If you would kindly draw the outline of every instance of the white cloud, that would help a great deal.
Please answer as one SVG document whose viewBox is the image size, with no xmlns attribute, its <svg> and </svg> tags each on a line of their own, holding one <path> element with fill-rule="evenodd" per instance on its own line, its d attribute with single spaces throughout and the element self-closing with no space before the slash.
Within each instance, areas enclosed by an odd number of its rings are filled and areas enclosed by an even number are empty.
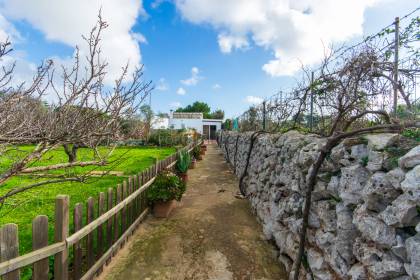
<svg viewBox="0 0 420 280">
<path fill-rule="evenodd" d="M 143 44 L 148 44 L 148 42 L 146 38 L 143 34 L 139 33 L 132 32 L 131 34 L 132 36 L 138 43 Z"/>
<path fill-rule="evenodd" d="M 197 84 L 197 83 L 203 78 L 199 75 L 200 71 L 197 67 L 192 67 L 191 72 L 191 77 L 180 81 L 181 83 L 187 86 L 192 86 Z"/>
<path fill-rule="evenodd" d="M 16 43 L 21 41 L 22 40 L 22 36 L 21 35 L 9 21 L 1 14 L 0 15 L 0 42 L 5 42 L 7 39 L 13 43 Z"/>
<path fill-rule="evenodd" d="M 162 4 L 164 4 L 162 3 L 168 0 L 156 0 L 154 1 L 150 4 L 150 5 L 152 9 L 156 9 Z"/>
<path fill-rule="evenodd" d="M 37 69 L 37 65 L 36 65 L 25 60 L 24 53 L 20 52 L 13 52 L 14 56 L 9 55 L 3 56 L 0 62 L 0 67 L 4 67 L 8 70 L 15 62 L 15 68 L 13 78 L 11 81 L 11 85 L 19 85 L 23 83 L 29 83 L 33 78 L 36 73 Z"/>
<path fill-rule="evenodd" d="M 221 86 L 217 83 L 215 84 L 211 87 L 215 90 L 217 90 L 221 88 Z"/>
<path fill-rule="evenodd" d="M 245 102 L 253 105 L 262 103 L 263 102 L 263 98 L 255 96 L 246 96 L 245 100 L 244 100 Z"/>
<path fill-rule="evenodd" d="M 222 52 L 228 53 L 235 49 L 242 49 L 248 47 L 250 40 L 256 45 L 273 51 L 275 57 L 261 68 L 271 76 L 291 75 L 300 69 L 302 64 L 307 65 L 314 65 L 322 59 L 327 48 L 333 43 L 342 42 L 354 36 L 362 33 L 363 17 L 365 9 L 382 0 L 297 0 L 293 1 L 287 0 L 238 0 L 234 1 L 218 0 L 175 0 L 176 5 L 185 20 L 198 24 L 210 24 L 219 31 L 218 42 Z"/>
<path fill-rule="evenodd" d="M 183 88 L 181 87 L 177 89 L 177 94 L 180 95 L 185 95 L 186 94 L 186 90 Z"/>
<path fill-rule="evenodd" d="M 29 0 L 2 0 L 2 4 L 0 13 L 11 19 L 18 20 L 25 20 L 30 23 L 33 27 L 41 31 L 48 40 L 60 42 L 70 46 L 80 45 L 81 49 L 81 54 L 87 53 L 87 47 L 83 42 L 81 35 L 86 35 L 95 24 L 99 10 L 101 9 L 103 18 L 110 26 L 103 32 L 102 49 L 102 56 L 108 62 L 107 77 L 107 82 L 112 82 L 121 72 L 121 67 L 129 61 L 129 72 L 133 71 L 135 67 L 139 65 L 141 61 L 140 49 L 138 43 L 142 41 L 144 42 L 144 38 L 137 33 L 132 33 L 131 30 L 135 23 L 138 16 L 146 14 L 142 6 L 142 0 L 122 0 L 118 1 L 110 0 L 93 0 L 89 1 L 83 0 L 61 1 L 39 0 L 35 1 Z"/>
<path fill-rule="evenodd" d="M 166 78 L 160 78 L 158 83 L 156 87 L 156 90 L 162 91 L 166 91 L 170 88 L 169 87 L 165 79 Z"/>
<path fill-rule="evenodd" d="M 218 37 L 218 42 L 220 49 L 223 53 L 229 53 L 234 49 L 244 49 L 248 47 L 249 45 L 248 39 L 244 36 L 236 36 L 223 34 L 219 34 Z"/>
<path fill-rule="evenodd" d="M 183 105 L 179 102 L 176 101 L 171 103 L 168 105 L 172 108 L 176 108 L 175 109 L 180 107 Z"/>
</svg>

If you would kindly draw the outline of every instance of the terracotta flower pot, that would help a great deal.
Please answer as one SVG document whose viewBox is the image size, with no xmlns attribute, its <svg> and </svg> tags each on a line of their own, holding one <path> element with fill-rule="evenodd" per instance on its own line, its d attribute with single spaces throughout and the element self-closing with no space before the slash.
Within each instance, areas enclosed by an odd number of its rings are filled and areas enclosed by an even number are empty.
<svg viewBox="0 0 420 280">
<path fill-rule="evenodd" d="M 202 145 L 201 148 L 202 150 L 207 151 L 207 146 L 206 145 Z"/>
<path fill-rule="evenodd" d="M 178 175 L 184 183 L 187 183 L 188 179 L 188 174 L 186 173 L 182 173 L 178 174 Z"/>
<path fill-rule="evenodd" d="M 191 161 L 189 168 L 192 169 L 196 168 L 196 160 L 195 159 Z"/>
<path fill-rule="evenodd" d="M 200 154 L 197 159 L 198 160 L 203 160 L 203 158 L 201 154 Z"/>
<path fill-rule="evenodd" d="M 168 201 L 159 201 L 154 203 L 153 208 L 153 213 L 155 217 L 162 218 L 167 218 L 170 214 L 172 210 L 176 207 L 176 200 L 172 200 Z"/>
</svg>

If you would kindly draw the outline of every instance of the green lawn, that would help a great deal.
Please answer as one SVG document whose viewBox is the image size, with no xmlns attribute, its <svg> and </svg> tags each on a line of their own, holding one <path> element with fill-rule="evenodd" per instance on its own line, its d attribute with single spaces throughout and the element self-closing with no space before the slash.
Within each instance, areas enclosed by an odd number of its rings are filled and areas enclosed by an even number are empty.
<svg viewBox="0 0 420 280">
<path fill-rule="evenodd" d="M 162 159 L 175 152 L 175 148 L 131 147 L 120 147 L 115 150 L 110 159 L 111 163 L 107 166 L 101 167 L 95 167 L 73 168 L 70 170 L 53 171 L 52 173 L 59 174 L 64 172 L 71 173 L 71 172 L 78 173 L 94 170 L 102 170 L 123 171 L 125 176 L 118 176 L 108 175 L 100 177 L 91 177 L 87 183 L 70 182 L 46 185 L 25 192 L 17 195 L 7 200 L 0 211 L 0 227 L 5 224 L 10 223 L 14 223 L 19 226 L 20 254 L 31 251 L 32 244 L 31 239 L 31 227 L 32 219 L 40 214 L 47 215 L 49 219 L 50 233 L 50 242 L 52 242 L 53 236 L 54 210 L 55 197 L 60 194 L 65 194 L 70 196 L 71 212 L 75 203 L 82 202 L 86 202 L 87 198 L 91 196 L 97 198 L 100 192 L 105 192 L 110 187 L 114 187 L 130 175 L 136 174 L 153 164 L 155 158 Z M 54 163 L 66 162 L 66 156 L 63 149 L 58 149 L 45 154 L 40 162 L 36 163 L 34 166 L 44 165 Z M 0 187 L 0 195 L 6 193 L 15 186 L 27 184 L 35 182 L 40 179 L 25 176 L 21 176 L 10 179 L 5 185 Z M 92 160 L 92 151 L 88 149 L 80 149 L 79 154 L 79 160 Z M 9 160 L 4 157 L 0 159 L 0 171 L 10 164 Z M 26 150 L 33 149 L 33 146 L 25 146 L 21 149 Z"/>
</svg>

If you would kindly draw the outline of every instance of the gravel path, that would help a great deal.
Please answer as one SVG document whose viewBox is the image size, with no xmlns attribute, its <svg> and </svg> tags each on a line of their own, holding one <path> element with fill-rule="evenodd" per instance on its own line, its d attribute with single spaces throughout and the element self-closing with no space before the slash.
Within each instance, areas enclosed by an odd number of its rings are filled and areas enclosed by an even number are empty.
<svg viewBox="0 0 420 280">
<path fill-rule="evenodd" d="M 246 200 L 235 199 L 234 195 L 237 191 L 238 182 L 225 162 L 219 149 L 213 145 L 209 145 L 203 161 L 198 162 L 197 168 L 189 171 L 188 189 L 181 202 L 168 219 L 157 219 L 150 216 L 138 229 L 125 247 L 104 271 L 101 275 L 100 279 L 172 279 L 219 280 L 242 279 L 256 280 L 269 279 L 286 279 L 284 269 L 275 258 L 273 247 L 264 240 L 261 229 Z"/>
</svg>

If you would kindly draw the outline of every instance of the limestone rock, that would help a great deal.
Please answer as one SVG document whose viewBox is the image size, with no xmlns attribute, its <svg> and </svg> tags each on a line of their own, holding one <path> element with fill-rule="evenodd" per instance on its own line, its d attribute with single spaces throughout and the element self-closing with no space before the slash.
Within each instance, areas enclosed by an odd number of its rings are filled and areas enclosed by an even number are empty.
<svg viewBox="0 0 420 280">
<path fill-rule="evenodd" d="M 384 164 L 385 160 L 385 155 L 383 152 L 372 150 L 370 150 L 369 153 L 368 158 L 368 162 L 366 168 L 372 172 L 375 172 L 381 170 Z"/>
<path fill-rule="evenodd" d="M 405 243 L 407 249 L 407 253 L 408 261 L 410 262 L 409 267 L 409 275 L 414 279 L 420 279 L 420 234 L 419 234 L 407 239 Z"/>
<path fill-rule="evenodd" d="M 331 195 L 335 197 L 339 197 L 339 196 L 340 178 L 337 176 L 332 176 L 327 186 L 327 190 Z"/>
<path fill-rule="evenodd" d="M 356 263 L 358 264 L 353 265 L 349 271 L 348 274 L 352 280 L 367 280 L 367 277 L 366 270 L 360 263 Z"/>
<path fill-rule="evenodd" d="M 345 205 L 356 205 L 362 202 L 361 192 L 369 177 L 369 172 L 363 167 L 358 165 L 354 165 L 349 167 L 343 167 L 341 170 L 342 175 L 340 181 L 340 189 L 339 187 L 340 194 L 339 194 Z"/>
<path fill-rule="evenodd" d="M 370 266 L 367 267 L 368 273 L 371 278 L 372 279 L 385 280 L 404 275 L 405 271 L 404 266 L 402 262 L 395 258 L 390 258 L 392 259 L 385 259 L 376 262 Z"/>
<path fill-rule="evenodd" d="M 325 200 L 324 201 L 320 201 L 314 204 L 312 208 L 319 218 L 321 223 L 321 225 L 325 231 L 335 231 L 337 226 L 337 224 L 336 213 L 334 205 L 329 201 Z"/>
<path fill-rule="evenodd" d="M 381 219 L 389 226 L 399 226 L 397 227 L 414 226 L 417 221 L 415 218 L 418 214 L 415 201 L 412 196 L 411 196 L 406 193 L 401 195 L 395 200 L 382 212 L 377 216 Z"/>
<path fill-rule="evenodd" d="M 362 191 L 363 201 L 364 199 L 367 209 L 375 211 L 381 211 L 385 209 L 393 200 L 399 196 L 400 192 L 395 189 L 390 183 L 387 179 L 384 172 L 377 172 L 371 176 L 368 181 L 365 187 Z"/>
<path fill-rule="evenodd" d="M 334 234 L 330 232 L 326 232 L 321 229 L 317 229 L 315 235 L 315 242 L 318 248 L 319 248 L 325 253 L 323 254 L 329 255 L 331 254 L 332 248 L 335 243 L 335 238 Z"/>
<path fill-rule="evenodd" d="M 343 159 L 347 159 L 349 158 L 349 154 L 346 150 L 345 145 L 344 147 L 343 143 L 341 143 L 335 147 L 331 150 L 330 157 L 331 158 L 333 162 L 338 163 Z"/>
<path fill-rule="evenodd" d="M 374 150 L 382 150 L 386 148 L 387 147 L 394 145 L 398 142 L 400 138 L 398 134 L 390 133 L 382 133 L 380 134 L 376 134 L 366 135 L 365 137 L 368 141 L 368 147 Z"/>
<path fill-rule="evenodd" d="M 406 173 L 405 180 L 401 182 L 401 187 L 403 191 L 409 193 L 415 200 L 418 205 L 420 202 L 420 165 L 417 165 L 417 166 L 408 172 Z"/>
<path fill-rule="evenodd" d="M 353 249 L 354 253 L 357 258 L 366 268 L 368 276 L 368 279 L 391 279 L 395 277 L 403 276 L 405 274 L 404 265 L 400 260 L 391 253 L 380 249 L 371 244 L 365 243 L 361 238 L 357 238 L 355 242 Z"/>
<path fill-rule="evenodd" d="M 391 248 L 396 242 L 396 237 L 395 228 L 391 227 L 386 224 L 381 220 L 375 216 L 369 213 L 363 206 L 360 206 L 355 210 L 353 218 L 353 222 L 364 238 L 375 242 L 379 246 L 383 248 Z"/>
<path fill-rule="evenodd" d="M 340 277 L 341 278 L 346 278 L 347 275 L 349 270 L 350 270 L 350 266 L 338 250 L 338 246 L 333 246 L 331 254 L 329 258 L 329 262 L 331 267 Z"/>
<path fill-rule="evenodd" d="M 330 272 L 328 270 L 328 265 L 325 261 L 325 259 L 321 253 L 317 251 L 310 247 L 307 251 L 307 260 L 315 279 L 326 280 L 330 279 L 334 279 Z"/>
<path fill-rule="evenodd" d="M 412 149 L 406 154 L 399 159 L 398 162 L 400 167 L 408 169 L 420 164 L 420 144 Z"/>
<path fill-rule="evenodd" d="M 355 145 L 351 147 L 351 152 L 350 156 L 355 159 L 359 161 L 360 161 L 364 158 L 368 156 L 368 150 L 366 145 L 364 144 L 358 144 L 360 145 Z"/>
<path fill-rule="evenodd" d="M 343 258 L 347 265 L 351 265 L 354 261 L 354 257 L 352 251 L 353 243 L 358 234 L 355 226 L 352 221 L 353 219 L 353 212 L 347 207 L 343 203 L 339 203 L 336 207 L 337 225 L 337 232 L 336 239 L 334 244 L 336 249 L 339 253 L 342 258 Z"/>
<path fill-rule="evenodd" d="M 400 183 L 404 180 L 405 176 L 405 172 L 400 168 L 396 168 L 385 174 L 386 178 L 391 184 L 395 189 L 401 189 L 401 185 Z"/>
</svg>

